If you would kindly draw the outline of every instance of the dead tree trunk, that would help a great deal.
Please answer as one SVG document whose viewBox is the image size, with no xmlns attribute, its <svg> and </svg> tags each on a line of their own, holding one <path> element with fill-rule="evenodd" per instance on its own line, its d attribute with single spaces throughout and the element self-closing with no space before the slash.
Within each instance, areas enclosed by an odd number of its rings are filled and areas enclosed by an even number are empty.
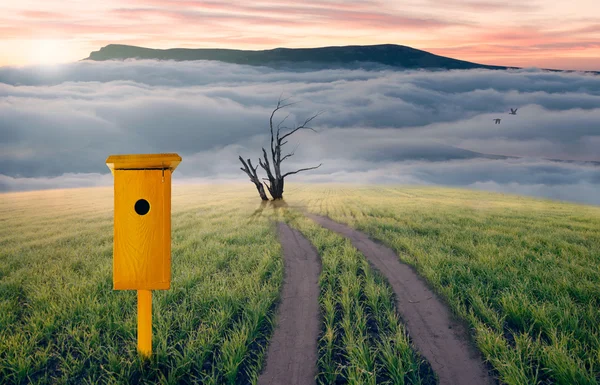
<svg viewBox="0 0 600 385">
<path fill-rule="evenodd" d="M 263 159 L 259 159 L 259 165 L 266 171 L 269 183 L 264 182 L 274 200 L 282 199 L 284 190 L 284 180 L 286 176 L 309 170 L 316 169 L 322 165 L 301 169 L 295 171 L 282 174 L 281 169 L 281 163 L 286 159 L 294 155 L 294 151 L 282 157 L 281 154 L 281 149 L 287 142 L 285 139 L 301 129 L 309 129 L 315 132 L 317 131 L 307 125 L 323 112 L 320 112 L 305 120 L 302 125 L 291 128 L 289 132 L 280 137 L 281 129 L 289 129 L 286 127 L 280 127 L 289 116 L 289 114 L 278 124 L 275 132 L 273 125 L 273 117 L 277 111 L 295 103 L 281 104 L 288 99 L 283 100 L 280 98 L 276 107 L 273 111 L 270 117 L 270 128 L 271 140 L 270 145 L 271 155 L 271 159 L 273 163 L 273 170 L 271 170 L 271 166 L 267 152 L 264 148 L 262 149 L 263 155 Z"/>
<path fill-rule="evenodd" d="M 304 123 L 294 128 L 289 128 L 281 126 L 290 114 L 284 118 L 277 126 L 275 131 L 273 124 L 273 117 L 277 111 L 295 103 L 282 104 L 286 99 L 282 100 L 280 96 L 276 107 L 272 112 L 269 122 L 270 126 L 271 141 L 270 146 L 270 159 L 264 147 L 262 148 L 263 158 L 259 158 L 259 164 L 266 172 L 268 178 L 263 178 L 263 183 L 267 188 L 273 200 L 278 200 L 283 198 L 284 186 L 284 177 L 304 171 L 315 169 L 323 164 L 313 167 L 305 168 L 283 174 L 281 170 L 281 163 L 286 159 L 294 155 L 294 151 L 281 157 L 281 148 L 288 142 L 285 139 L 301 129 L 309 129 L 315 132 L 317 131 L 307 125 L 323 112 L 320 112 L 305 120 Z M 262 184 L 257 175 L 256 170 L 258 166 L 252 167 L 250 159 L 245 162 L 241 156 L 238 156 L 244 167 L 240 169 L 247 174 L 256 187 L 262 200 L 268 200 Z M 288 129 L 291 130 L 281 137 L 281 129 Z"/>
<path fill-rule="evenodd" d="M 268 197 L 267 197 L 263 186 L 260 180 L 257 175 L 256 170 L 259 166 L 253 167 L 250 159 L 248 159 L 246 163 L 240 155 L 239 158 L 242 163 L 244 167 L 240 169 L 246 173 L 250 177 L 250 181 L 254 183 L 262 200 L 264 201 L 268 201 Z"/>
</svg>

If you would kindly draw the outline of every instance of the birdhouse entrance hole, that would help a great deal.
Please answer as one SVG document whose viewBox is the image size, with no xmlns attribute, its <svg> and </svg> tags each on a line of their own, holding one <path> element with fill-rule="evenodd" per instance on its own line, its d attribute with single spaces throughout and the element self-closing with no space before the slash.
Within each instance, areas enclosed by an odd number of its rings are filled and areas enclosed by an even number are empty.
<svg viewBox="0 0 600 385">
<path fill-rule="evenodd" d="M 148 201 L 144 199 L 140 199 L 138 200 L 137 200 L 134 206 L 135 212 L 140 215 L 144 215 L 148 213 L 150 209 L 150 205 Z"/>
</svg>

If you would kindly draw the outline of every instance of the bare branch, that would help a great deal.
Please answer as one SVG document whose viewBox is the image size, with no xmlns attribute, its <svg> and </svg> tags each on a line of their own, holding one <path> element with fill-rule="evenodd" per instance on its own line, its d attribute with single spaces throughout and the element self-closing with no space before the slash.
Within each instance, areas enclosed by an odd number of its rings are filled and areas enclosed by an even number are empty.
<svg viewBox="0 0 600 385">
<path fill-rule="evenodd" d="M 267 188 L 270 194 L 273 196 L 273 192 L 270 185 L 266 185 L 268 184 L 265 182 L 262 183 L 267 187 Z"/>
<path fill-rule="evenodd" d="M 274 157 L 275 150 L 274 149 L 274 141 L 273 126 L 272 119 L 276 109 L 275 109 L 272 114 L 270 120 L 270 128 L 271 140 L 270 144 L 271 152 L 273 158 L 273 162 L 275 160 Z M 266 159 L 267 157 L 265 152 L 265 154 L 265 160 L 268 160 Z M 264 149 L 263 147 L 263 151 L 264 153 Z"/>
<path fill-rule="evenodd" d="M 258 167 L 258 165 L 257 165 L 253 167 L 251 160 L 252 159 L 248 159 L 247 161 L 250 167 L 253 171 L 255 176 L 256 176 L 256 171 Z"/>
<path fill-rule="evenodd" d="M 261 166 L 267 173 L 270 179 L 272 176 L 270 168 L 270 164 L 267 155 L 266 151 L 263 146 L 263 148 L 262 148 L 264 159 L 264 163 L 260 161 L 262 160 L 259 157 L 259 162 Z"/>
<path fill-rule="evenodd" d="M 285 100 L 289 100 L 291 97 L 291 96 L 287 98 L 283 99 L 281 99 L 281 98 L 283 94 L 283 91 L 280 95 L 279 99 L 278 100 L 278 105 L 279 107 L 281 103 L 287 101 Z"/>
<path fill-rule="evenodd" d="M 290 157 L 294 155 L 295 153 L 295 152 L 299 146 L 299 144 L 297 145 L 296 146 L 292 152 L 284 156 L 280 161 L 281 162 L 283 162 L 285 159 Z M 287 144 L 287 141 L 286 142 Z"/>
<path fill-rule="evenodd" d="M 252 173 L 250 171 L 248 166 L 241 156 L 239 156 L 239 159 L 242 163 L 244 167 L 240 169 L 246 173 L 251 179 L 252 181 Z"/>
<path fill-rule="evenodd" d="M 259 158 L 259 164 L 265 171 L 269 172 L 271 170 L 269 170 L 267 165 L 266 165 L 261 161 L 263 160 Z"/>
<path fill-rule="evenodd" d="M 305 121 L 302 126 L 305 126 L 317 117 L 324 113 L 326 111 L 319 111 L 318 113 L 307 119 Z"/>
<path fill-rule="evenodd" d="M 271 139 L 271 154 L 273 162 L 276 162 L 276 157 L 277 149 L 274 145 L 275 137 L 274 138 L 273 118 L 275 113 L 279 110 L 295 104 L 299 102 L 283 104 L 282 106 L 281 102 L 290 98 L 281 99 L 282 94 L 281 94 L 278 101 L 276 108 L 272 112 L 269 120 Z M 277 144 L 280 144 L 279 138 L 280 126 L 283 121 L 277 126 Z M 287 119 L 287 117 L 283 120 Z"/>
<path fill-rule="evenodd" d="M 281 170 L 281 162 L 295 155 L 298 145 L 290 152 L 282 157 L 282 147 L 289 142 L 285 139 L 301 129 L 306 129 L 317 132 L 314 128 L 308 126 L 317 116 L 321 115 L 324 111 L 319 112 L 305 120 L 302 124 L 298 126 L 286 127 L 284 124 L 292 113 L 288 114 L 275 126 L 273 122 L 275 113 L 282 109 L 298 103 L 291 102 L 287 102 L 288 98 L 282 98 L 283 92 L 279 97 L 276 107 L 272 111 L 269 120 L 269 125 L 271 137 L 270 144 L 270 160 L 265 147 L 262 148 L 262 155 L 258 159 L 258 165 L 254 166 L 249 158 L 246 163 L 240 156 L 240 160 L 244 167 L 240 169 L 245 172 L 255 184 L 263 200 L 268 200 L 264 191 L 264 187 L 266 187 L 274 200 L 281 199 L 284 189 L 284 178 L 287 176 L 318 168 L 322 165 L 292 171 L 282 175 Z M 266 173 L 268 177 L 262 179 L 257 176 L 257 170 L 260 166 Z M 280 137 L 282 131 L 290 131 Z"/>
<path fill-rule="evenodd" d="M 297 131 L 301 129 L 309 129 L 315 132 L 316 132 L 313 128 L 302 126 L 298 126 L 290 132 L 279 139 L 280 141 L 293 134 Z"/>
<path fill-rule="evenodd" d="M 305 121 L 302 125 L 298 126 L 290 132 L 286 134 L 280 138 L 278 138 L 279 143 L 280 142 L 287 137 L 293 134 L 297 131 L 301 129 L 309 129 L 315 132 L 317 132 L 312 128 L 307 126 L 311 121 L 323 113 L 325 111 L 320 111 L 320 112 L 305 120 Z"/>
<path fill-rule="evenodd" d="M 312 170 L 320 167 L 323 164 L 319 164 L 318 166 L 307 168 L 301 169 L 291 172 L 289 172 L 283 175 L 284 178 L 289 175 L 295 174 L 299 172 L 310 170 Z"/>
<path fill-rule="evenodd" d="M 278 106 L 277 109 L 278 110 L 285 108 L 289 106 L 290 106 L 300 103 L 298 102 L 291 102 L 293 103 L 289 103 Z M 286 98 L 285 100 L 287 100 Z"/>
<path fill-rule="evenodd" d="M 283 124 L 286 119 L 291 115 L 289 114 L 277 125 L 276 139 L 278 146 L 280 143 L 280 139 L 279 141 L 280 134 L 281 124 Z M 285 126 L 284 129 L 286 128 Z"/>
<path fill-rule="evenodd" d="M 253 167 L 251 160 L 247 158 L 247 164 L 241 156 L 239 156 L 239 160 L 240 160 L 244 167 L 239 168 L 246 173 L 252 183 L 254 183 L 258 191 L 260 196 L 263 201 L 268 200 L 268 198 L 264 192 L 264 190 L 256 172 L 258 166 Z"/>
<path fill-rule="evenodd" d="M 273 193 L 272 189 L 274 185 L 275 187 L 277 182 L 270 168 L 270 163 L 269 163 L 266 151 L 264 148 L 262 148 L 264 159 L 259 158 L 259 163 L 262 168 L 266 171 L 270 185 L 271 186 L 267 186 L 268 189 L 273 197 Z"/>
<path fill-rule="evenodd" d="M 258 166 L 254 167 L 253 166 L 251 160 L 252 159 L 247 159 L 247 163 L 245 162 L 241 156 L 239 156 L 239 159 L 242 163 L 244 167 L 240 169 L 246 173 L 249 177 L 251 181 L 256 182 L 258 179 L 256 172 L 256 170 Z"/>
<path fill-rule="evenodd" d="M 287 114 L 285 118 L 281 121 L 280 122 L 277 127 L 278 128 L 278 132 L 282 123 L 283 124 L 287 118 L 292 114 L 290 113 L 288 114 Z"/>
</svg>

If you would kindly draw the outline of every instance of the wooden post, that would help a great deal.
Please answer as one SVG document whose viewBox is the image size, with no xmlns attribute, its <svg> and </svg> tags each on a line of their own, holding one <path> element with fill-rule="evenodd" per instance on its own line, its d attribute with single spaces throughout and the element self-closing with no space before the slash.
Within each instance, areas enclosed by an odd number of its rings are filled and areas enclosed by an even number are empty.
<svg viewBox="0 0 600 385">
<path fill-rule="evenodd" d="M 151 356 L 152 350 L 152 292 L 149 290 L 138 290 L 138 328 L 137 332 L 138 344 L 138 352 L 143 356 L 147 358 Z"/>
</svg>

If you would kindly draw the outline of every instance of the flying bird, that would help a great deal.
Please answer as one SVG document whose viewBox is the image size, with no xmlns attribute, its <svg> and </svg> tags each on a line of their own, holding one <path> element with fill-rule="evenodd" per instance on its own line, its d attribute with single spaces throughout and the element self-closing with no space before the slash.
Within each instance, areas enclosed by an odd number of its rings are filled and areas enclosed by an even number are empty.
<svg viewBox="0 0 600 385">
<path fill-rule="evenodd" d="M 515 115 L 516 115 L 516 113 L 518 109 L 519 108 L 513 109 L 511 108 L 510 110 L 512 111 L 508 114 Z"/>
<path fill-rule="evenodd" d="M 501 119 L 497 118 L 492 120 L 496 121 L 495 122 L 495 124 L 500 124 Z"/>
</svg>

